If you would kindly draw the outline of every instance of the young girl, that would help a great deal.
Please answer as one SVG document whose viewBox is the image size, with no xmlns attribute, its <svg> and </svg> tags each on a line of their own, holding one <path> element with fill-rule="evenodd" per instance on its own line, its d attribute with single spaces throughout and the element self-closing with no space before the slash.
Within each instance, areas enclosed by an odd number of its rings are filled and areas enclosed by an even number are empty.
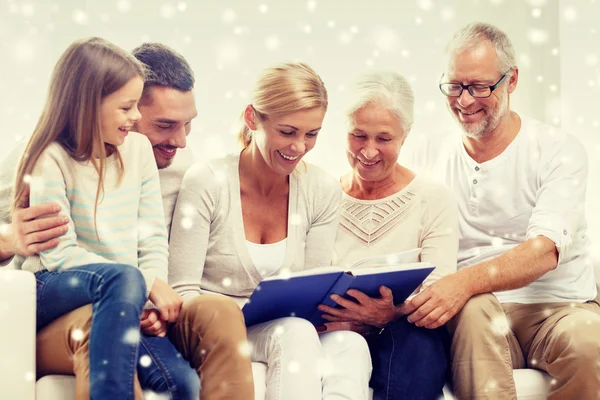
<svg viewBox="0 0 600 400">
<path fill-rule="evenodd" d="M 186 299 L 208 292 L 215 292 L 245 301 L 264 278 L 290 271 L 294 272 L 330 264 L 337 230 L 341 190 L 338 182 L 319 168 L 302 161 L 303 156 L 314 147 L 327 109 L 327 94 L 324 84 L 312 68 L 302 63 L 285 63 L 266 70 L 257 83 L 251 104 L 247 106 L 242 116 L 245 124 L 239 135 L 244 149 L 239 153 L 192 168 L 185 175 L 178 198 L 171 231 L 170 276 L 174 288 Z M 251 326 L 248 330 L 252 361 L 267 363 L 267 400 L 367 399 L 371 363 L 366 341 L 355 332 L 336 332 L 319 335 L 314 326 L 304 319 L 289 317 Z"/>
<path fill-rule="evenodd" d="M 45 107 L 18 166 L 13 199 L 13 210 L 29 185 L 31 205 L 52 202 L 59 204 L 55 211 L 67 222 L 57 247 L 25 260 L 22 268 L 35 272 L 37 283 L 37 326 L 39 330 L 58 317 L 85 304 L 93 303 L 93 314 L 89 346 L 90 368 L 90 398 L 95 399 L 133 399 L 142 308 L 149 297 L 166 320 L 175 321 L 182 301 L 167 284 L 167 242 L 157 169 L 147 137 L 129 131 L 140 117 L 137 105 L 144 86 L 144 71 L 141 63 L 121 49 L 98 37 L 75 42 L 63 53 L 54 70 Z M 45 220 L 39 219 L 37 223 L 42 226 Z"/>
</svg>

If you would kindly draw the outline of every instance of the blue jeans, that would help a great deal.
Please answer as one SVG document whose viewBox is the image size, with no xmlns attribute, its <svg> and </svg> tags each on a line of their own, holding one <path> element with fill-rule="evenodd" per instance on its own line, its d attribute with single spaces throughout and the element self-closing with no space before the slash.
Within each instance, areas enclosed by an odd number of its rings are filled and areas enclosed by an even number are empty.
<svg viewBox="0 0 600 400">
<path fill-rule="evenodd" d="M 169 393 L 171 400 L 195 400 L 199 399 L 200 386 L 200 381 L 197 373 L 186 360 L 182 357 L 168 337 L 158 337 L 142 335 L 139 347 L 138 379 L 143 390 L 150 390 L 157 393 Z"/>
<path fill-rule="evenodd" d="M 106 263 L 85 265 L 56 272 L 50 271 L 40 271 L 36 273 L 37 287 L 37 327 L 38 331 L 57 318 L 86 304 L 93 304 L 93 312 L 89 343 L 90 381 L 90 396 L 92 400 L 134 399 L 133 382 L 137 361 L 140 333 L 139 328 L 141 312 L 146 300 L 146 284 L 139 269 L 127 265 Z"/>
<path fill-rule="evenodd" d="M 370 385 L 374 391 L 373 400 L 397 400 L 401 399 L 420 400 L 438 400 L 442 394 L 442 389 L 446 381 L 449 362 L 449 337 L 445 326 L 433 330 L 417 327 L 409 322 L 403 317 L 389 324 L 380 335 L 367 337 L 373 364 L 373 369 Z"/>
</svg>

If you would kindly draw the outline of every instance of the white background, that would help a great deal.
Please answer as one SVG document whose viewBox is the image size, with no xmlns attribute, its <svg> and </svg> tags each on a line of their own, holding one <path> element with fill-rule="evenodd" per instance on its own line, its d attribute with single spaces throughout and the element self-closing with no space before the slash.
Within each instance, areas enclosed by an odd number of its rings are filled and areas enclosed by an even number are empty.
<svg viewBox="0 0 600 400">
<path fill-rule="evenodd" d="M 448 130 L 452 123 L 437 85 L 443 66 L 443 48 L 453 33 L 463 24 L 474 21 L 491 22 L 507 32 L 516 48 L 520 70 L 520 85 L 511 100 L 514 109 L 565 129 L 579 138 L 587 147 L 590 160 L 587 214 L 596 255 L 600 252 L 600 0 L 328 0 L 309 1 L 299 0 L 262 1 L 248 0 L 211 1 L 115 0 L 90 1 L 72 0 L 41 1 L 0 0 L 0 160 L 10 151 L 18 140 L 31 133 L 44 102 L 50 73 L 58 57 L 73 40 L 88 36 L 101 36 L 129 50 L 145 41 L 158 41 L 169 45 L 184 55 L 194 69 L 197 81 L 196 94 L 199 113 L 188 142 L 198 158 L 218 156 L 238 149 L 232 128 L 249 98 L 249 93 L 260 70 L 272 63 L 285 60 L 306 61 L 320 73 L 330 93 L 330 106 L 318 144 L 306 159 L 329 169 L 333 175 L 340 175 L 346 167 L 344 152 L 345 125 L 342 116 L 345 103 L 345 88 L 361 73 L 374 69 L 394 69 L 411 79 L 416 95 L 416 122 L 411 136 L 423 136 Z"/>
</svg>

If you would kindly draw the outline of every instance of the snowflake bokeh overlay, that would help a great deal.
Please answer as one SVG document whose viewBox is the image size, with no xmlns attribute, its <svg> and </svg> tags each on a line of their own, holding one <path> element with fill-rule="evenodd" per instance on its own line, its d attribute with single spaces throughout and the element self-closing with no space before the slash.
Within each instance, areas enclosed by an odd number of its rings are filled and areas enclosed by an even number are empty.
<svg viewBox="0 0 600 400">
<path fill-rule="evenodd" d="M 111 0 L 100 2 L 21 0 L 0 0 L 0 92 L 0 137 L 4 140 L 0 150 L 0 159 L 7 155 L 16 142 L 31 133 L 43 105 L 51 70 L 62 51 L 76 38 L 99 35 L 129 50 L 145 41 L 163 42 L 182 52 L 196 73 L 198 116 L 188 143 L 198 157 L 213 157 L 235 150 L 237 145 L 233 127 L 249 97 L 256 76 L 266 65 L 285 60 L 301 60 L 309 63 L 320 73 L 330 92 L 330 107 L 318 144 L 306 158 L 340 176 L 346 168 L 344 144 L 345 123 L 343 117 L 346 101 L 345 90 L 358 75 L 369 70 L 393 69 L 409 77 L 416 94 L 416 122 L 409 141 L 444 131 L 453 125 L 437 86 L 443 67 L 444 45 L 456 29 L 470 21 L 491 22 L 507 32 L 516 48 L 520 70 L 519 87 L 511 99 L 513 109 L 565 129 L 582 140 L 589 152 L 590 164 L 587 213 L 592 241 L 600 243 L 600 92 L 600 0 L 413 0 L 398 2 L 379 0 L 349 2 L 340 0 L 230 0 L 225 2 L 149 0 Z M 596 246 L 596 255 L 600 258 L 600 246 Z"/>
</svg>

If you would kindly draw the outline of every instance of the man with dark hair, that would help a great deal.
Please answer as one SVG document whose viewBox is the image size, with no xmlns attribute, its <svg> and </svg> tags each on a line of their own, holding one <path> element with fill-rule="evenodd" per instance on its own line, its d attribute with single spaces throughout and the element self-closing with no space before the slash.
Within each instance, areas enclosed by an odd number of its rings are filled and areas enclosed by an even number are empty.
<svg viewBox="0 0 600 400">
<path fill-rule="evenodd" d="M 177 349 L 196 371 L 201 381 L 202 399 L 254 399 L 254 392 L 250 357 L 243 351 L 246 340 L 246 331 L 242 314 L 235 301 L 227 297 L 206 294 L 184 302 L 177 321 L 170 326 L 160 318 L 160 313 L 154 309 L 144 310 L 141 323 L 142 337 L 140 343 L 140 354 L 149 358 L 138 360 L 138 376 L 141 387 L 136 385 L 136 398 L 141 398 L 141 389 L 165 392 L 184 398 L 197 398 L 198 393 L 183 394 L 175 386 L 195 387 L 193 383 L 180 381 L 186 379 L 187 371 L 165 371 L 165 358 L 178 356 L 174 350 L 168 354 L 161 354 L 152 348 L 152 341 L 158 337 L 167 336 Z M 152 145 L 159 172 L 166 224 L 169 231 L 179 187 L 184 174 L 191 162 L 191 156 L 186 148 L 186 139 L 191 129 L 191 122 L 197 115 L 194 97 L 194 75 L 187 61 L 180 55 L 168 47 L 157 43 L 146 43 L 133 50 L 133 55 L 146 65 L 148 74 L 139 108 L 142 117 L 135 127 L 137 131 L 147 136 Z M 90 305 L 78 309 L 59 318 L 38 333 L 36 346 L 37 356 L 37 377 L 53 374 L 74 374 L 76 378 L 77 399 L 89 398 L 89 372 L 88 341 L 92 309 Z M 23 199 L 22 207 L 11 216 L 0 216 L 0 266 L 6 266 L 14 257 L 13 264 L 19 268 L 23 258 L 57 246 L 56 238 L 63 233 L 63 223 L 51 217 L 41 220 L 37 218 L 54 212 L 52 203 L 29 207 L 28 199 Z M 23 150 L 19 148 L 4 161 L 0 173 L 0 209 L 8 209 L 14 169 Z M 182 154 L 175 159 L 178 149 Z"/>
</svg>

